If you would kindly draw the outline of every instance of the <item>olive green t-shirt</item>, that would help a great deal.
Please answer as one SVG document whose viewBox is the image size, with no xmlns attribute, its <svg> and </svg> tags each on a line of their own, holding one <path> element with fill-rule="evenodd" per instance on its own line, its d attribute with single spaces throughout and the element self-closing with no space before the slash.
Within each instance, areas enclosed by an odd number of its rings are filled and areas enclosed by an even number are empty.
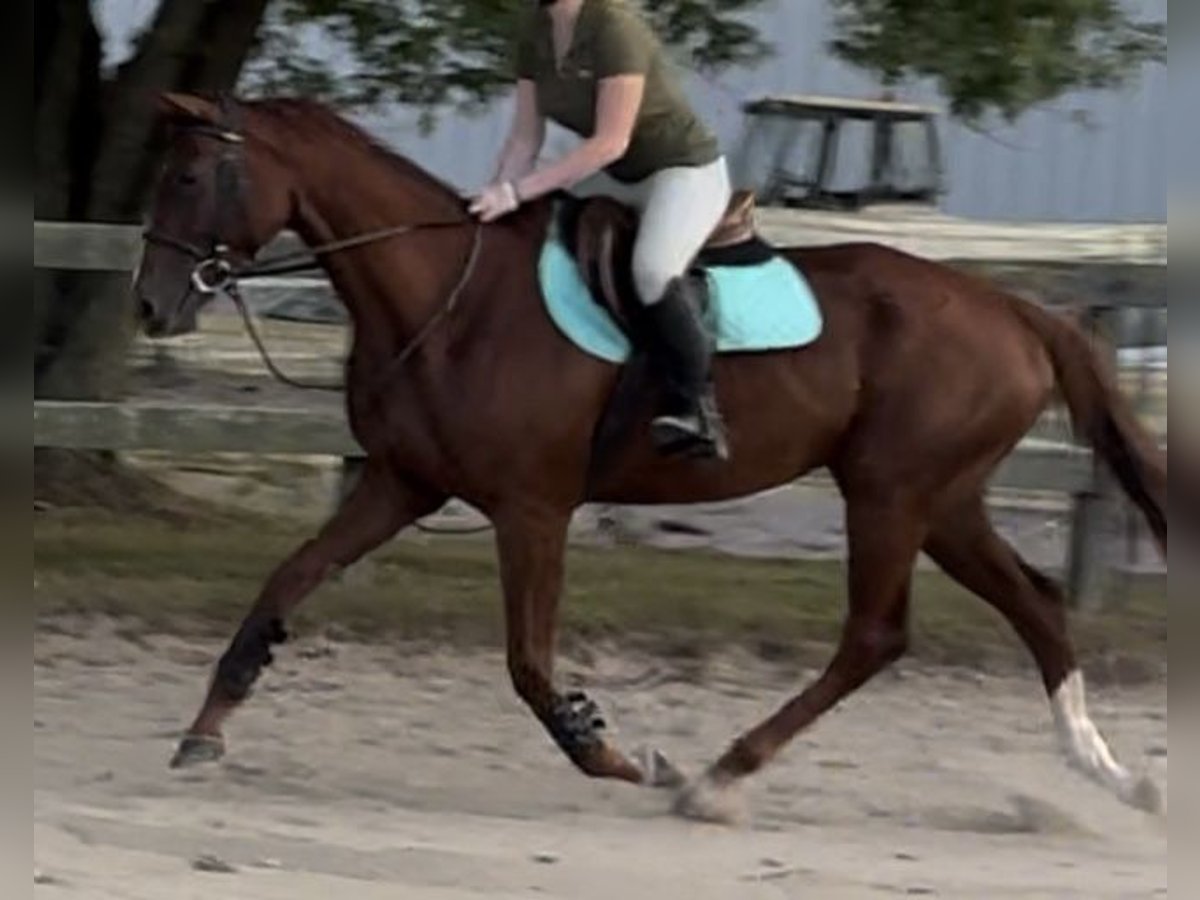
<svg viewBox="0 0 1200 900">
<path fill-rule="evenodd" d="M 548 11 L 539 7 L 527 18 L 517 46 L 516 76 L 536 83 L 539 108 L 543 115 L 582 136 L 594 135 L 598 80 L 632 73 L 646 77 L 644 95 L 627 152 L 606 171 L 625 183 L 639 181 L 667 167 L 708 165 L 719 157 L 718 141 L 692 110 L 677 81 L 662 46 L 641 16 L 621 0 L 585 0 L 577 19 L 573 39 L 559 70 L 556 66 L 552 24 Z"/>
</svg>

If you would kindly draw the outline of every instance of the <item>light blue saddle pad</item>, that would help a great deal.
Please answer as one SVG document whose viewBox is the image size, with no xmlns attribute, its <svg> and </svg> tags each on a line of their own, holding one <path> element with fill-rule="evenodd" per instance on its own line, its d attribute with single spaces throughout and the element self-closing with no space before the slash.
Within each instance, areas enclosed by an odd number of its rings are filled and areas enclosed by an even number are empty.
<svg viewBox="0 0 1200 900">
<path fill-rule="evenodd" d="M 823 325 L 822 313 L 808 284 L 795 267 L 779 256 L 756 266 L 708 267 L 711 301 L 710 318 L 715 320 L 718 352 L 766 351 L 800 347 L 812 342 L 820 335 Z M 538 263 L 541 286 L 549 314 L 560 331 L 585 352 L 615 364 L 629 359 L 631 343 L 612 318 L 590 295 L 571 255 L 557 238 L 549 238 Z"/>
</svg>

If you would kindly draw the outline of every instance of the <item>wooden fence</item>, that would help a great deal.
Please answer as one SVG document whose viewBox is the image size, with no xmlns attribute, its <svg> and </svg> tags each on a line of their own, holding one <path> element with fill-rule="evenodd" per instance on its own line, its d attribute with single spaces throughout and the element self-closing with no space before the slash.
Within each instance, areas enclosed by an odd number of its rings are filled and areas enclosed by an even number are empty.
<svg viewBox="0 0 1200 900">
<path fill-rule="evenodd" d="M 323 455 L 342 457 L 352 469 L 361 453 L 348 429 L 340 406 L 313 404 L 302 407 L 280 404 L 199 402 L 170 398 L 149 399 L 133 397 L 121 402 L 34 401 L 34 446 L 85 449 Z M 999 470 L 992 484 L 996 488 L 1063 493 L 1073 498 L 1072 533 L 1066 568 L 1070 593 L 1078 603 L 1095 604 L 1103 598 L 1109 568 L 1102 533 L 1111 511 L 1112 488 L 1106 473 L 1094 464 L 1089 450 L 1066 441 L 1029 437 Z M 128 226 L 34 222 L 34 268 L 131 272 L 136 268 L 141 244 L 139 230 Z M 1118 343 L 1141 345 L 1155 339 L 1138 326 L 1132 330 L 1124 323 L 1123 310 L 1111 305 L 1090 307 L 1087 313 L 1098 327 L 1118 336 Z M 1128 305 L 1165 310 L 1166 297 L 1151 297 Z M 286 238 L 266 252 L 295 248 L 294 242 Z"/>
</svg>

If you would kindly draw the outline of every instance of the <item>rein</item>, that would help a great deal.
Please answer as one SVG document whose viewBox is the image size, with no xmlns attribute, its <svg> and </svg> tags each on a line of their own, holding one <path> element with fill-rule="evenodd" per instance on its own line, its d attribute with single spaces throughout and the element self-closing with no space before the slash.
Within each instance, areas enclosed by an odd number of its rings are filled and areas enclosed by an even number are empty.
<svg viewBox="0 0 1200 900">
<path fill-rule="evenodd" d="M 239 288 L 242 280 L 296 273 L 320 268 L 322 258 L 335 253 L 365 246 L 432 228 L 447 228 L 467 225 L 471 220 L 445 220 L 393 226 L 336 240 L 247 265 L 238 265 L 233 258 L 225 226 L 226 199 L 240 206 L 244 187 L 239 152 L 246 139 L 238 129 L 236 104 L 223 96 L 221 106 L 224 123 L 216 125 L 199 124 L 191 126 L 192 132 L 213 138 L 225 145 L 215 171 L 217 212 L 211 249 L 206 250 L 190 242 L 154 229 L 145 230 L 143 237 L 146 242 L 172 248 L 196 261 L 190 279 L 191 288 L 203 295 L 227 294 L 237 309 L 249 336 L 269 372 L 283 384 L 300 389 L 343 391 L 346 384 L 319 383 L 298 380 L 285 374 L 272 359 Z M 441 323 L 454 311 L 476 268 L 483 244 L 483 225 L 475 222 L 472 245 L 458 280 L 438 308 L 418 331 L 389 362 L 368 387 L 371 392 L 411 358 Z"/>
<path fill-rule="evenodd" d="M 320 257 L 343 250 L 366 245 L 429 228 L 442 228 L 466 224 L 462 222 L 430 222 L 390 228 L 328 243 L 308 250 L 287 254 L 240 269 L 228 266 L 224 270 L 224 280 L 200 290 L 205 293 L 225 292 L 233 302 L 251 339 L 268 371 L 283 384 L 300 389 L 334 391 L 344 391 L 345 383 L 321 383 L 298 380 L 284 373 L 272 359 L 239 288 L 239 280 L 273 276 L 311 270 L 320 267 Z M 370 392 L 400 369 L 424 343 L 440 323 L 454 311 L 475 270 L 482 247 L 482 225 L 475 224 L 471 248 L 460 277 L 439 307 L 420 329 L 389 362 L 368 388 Z M 213 260 L 199 262 L 196 272 Z"/>
</svg>

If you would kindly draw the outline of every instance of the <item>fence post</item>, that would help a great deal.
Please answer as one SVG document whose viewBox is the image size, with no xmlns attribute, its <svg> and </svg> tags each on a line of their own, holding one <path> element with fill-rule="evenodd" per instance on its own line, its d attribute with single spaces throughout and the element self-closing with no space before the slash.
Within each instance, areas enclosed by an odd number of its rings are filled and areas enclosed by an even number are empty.
<svg viewBox="0 0 1200 900">
<path fill-rule="evenodd" d="M 1159 314 L 1157 310 L 1148 307 L 1132 311 L 1135 322 L 1129 329 L 1129 334 L 1124 336 L 1119 346 L 1132 346 L 1143 353 L 1156 344 L 1156 337 L 1159 332 L 1157 319 Z M 1144 525 L 1140 512 L 1134 503 L 1126 500 L 1122 504 L 1125 511 L 1126 561 L 1130 568 L 1130 577 L 1141 561 L 1141 537 L 1144 532 Z M 1138 365 L 1136 387 L 1131 398 L 1135 412 L 1140 419 L 1151 413 L 1150 397 L 1152 377 L 1152 367 L 1143 358 Z"/>
<path fill-rule="evenodd" d="M 1112 520 L 1115 494 L 1113 477 L 1097 454 L 1093 453 L 1092 474 L 1089 484 L 1073 496 L 1072 522 L 1067 570 L 1068 598 L 1077 609 L 1097 610 L 1105 603 L 1112 586 L 1112 571 L 1109 558 L 1109 532 Z M 1085 312 L 1084 322 L 1096 341 L 1096 345 L 1116 363 L 1116 348 L 1110 337 L 1114 332 L 1118 310 L 1110 306 L 1092 306 Z"/>
</svg>

